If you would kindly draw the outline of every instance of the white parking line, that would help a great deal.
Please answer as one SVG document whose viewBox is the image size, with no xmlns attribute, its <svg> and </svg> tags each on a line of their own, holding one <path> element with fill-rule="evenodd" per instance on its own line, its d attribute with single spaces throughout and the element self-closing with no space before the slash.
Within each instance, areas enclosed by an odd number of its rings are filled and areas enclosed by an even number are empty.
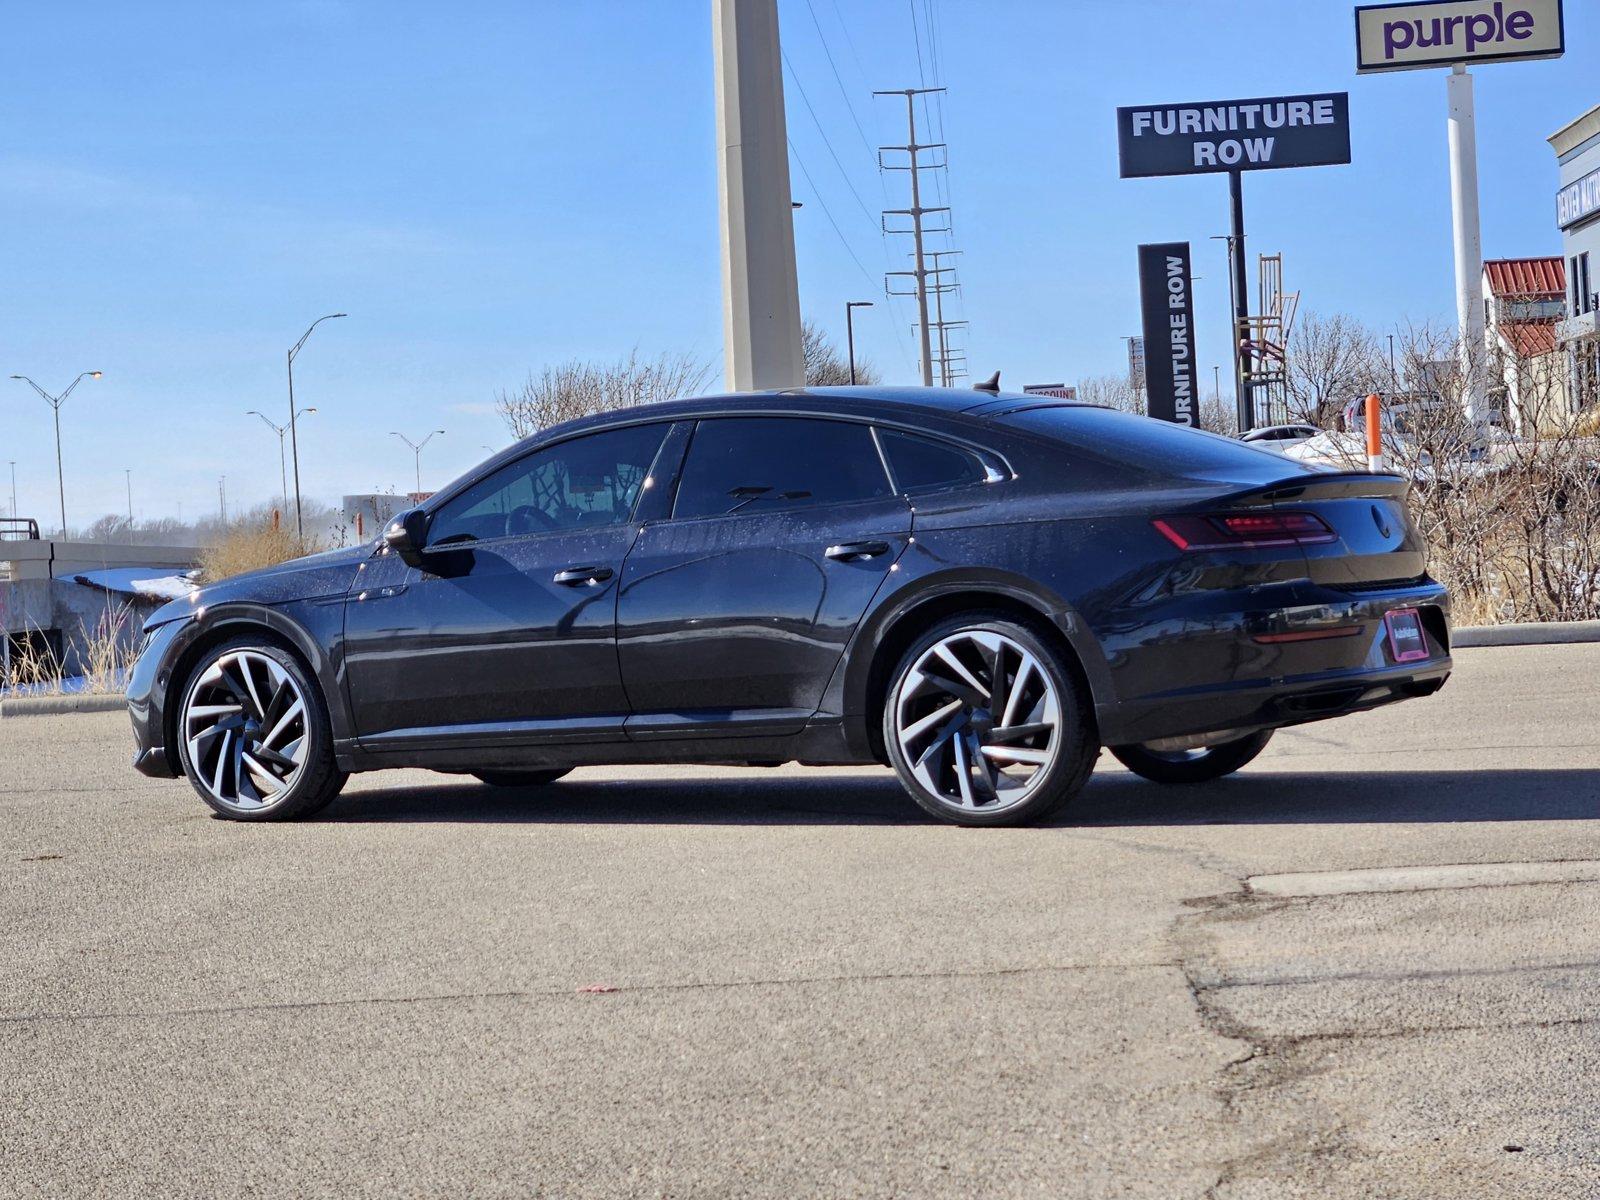
<svg viewBox="0 0 1600 1200">
<path fill-rule="evenodd" d="M 1333 871 L 1288 873 L 1254 876 L 1245 880 L 1251 893 L 1287 897 L 1325 896 L 1380 892 L 1398 892 L 1477 887 L 1600 881 L 1600 860 L 1569 860 L 1546 862 L 1520 862 L 1387 867 Z"/>
</svg>

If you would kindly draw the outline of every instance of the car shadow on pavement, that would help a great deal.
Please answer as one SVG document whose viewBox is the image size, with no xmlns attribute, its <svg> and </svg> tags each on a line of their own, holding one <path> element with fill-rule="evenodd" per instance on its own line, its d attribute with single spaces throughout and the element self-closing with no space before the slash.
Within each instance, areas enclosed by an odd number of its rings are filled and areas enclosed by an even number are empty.
<svg viewBox="0 0 1600 1200">
<path fill-rule="evenodd" d="M 1254 770 L 1203 785 L 1167 786 L 1151 783 L 1128 774 L 1098 776 L 1065 816 L 1063 823 L 1090 826 L 1123 825 L 1416 823 L 1600 819 L 1600 770 L 1514 768 L 1495 770 L 1427 770 L 1322 772 Z"/>
<path fill-rule="evenodd" d="M 890 772 L 863 771 L 860 775 L 776 776 L 765 770 L 755 769 L 736 776 L 586 780 L 581 774 L 541 787 L 497 787 L 453 779 L 429 786 L 367 788 L 346 792 L 316 819 L 334 822 L 469 822 L 630 824 L 634 823 L 770 825 L 923 824 L 932 821 L 908 798 Z"/>
<path fill-rule="evenodd" d="M 1068 809 L 1047 824 L 1052 827 L 1139 825 L 1406 823 L 1600 819 L 1600 769 L 1506 769 L 1487 771 L 1292 772 L 1256 770 L 1200 786 L 1163 786 L 1120 772 L 1101 771 Z M 487 822 L 520 823 L 810 825 L 911 825 L 935 823 L 913 804 L 887 770 L 799 777 L 754 770 L 739 776 L 587 780 L 580 775 L 543 787 L 500 788 L 452 779 L 431 786 L 367 787 L 347 792 L 317 819 L 342 823 Z"/>
</svg>

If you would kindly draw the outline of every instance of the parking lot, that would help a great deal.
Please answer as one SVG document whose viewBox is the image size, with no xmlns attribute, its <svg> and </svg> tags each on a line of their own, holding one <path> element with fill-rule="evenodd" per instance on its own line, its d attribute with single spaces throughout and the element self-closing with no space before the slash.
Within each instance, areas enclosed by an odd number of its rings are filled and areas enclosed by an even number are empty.
<svg viewBox="0 0 1600 1200">
<path fill-rule="evenodd" d="M 134 775 L 121 713 L 0 720 L 0 1195 L 925 1196 L 1373 1197 L 1594 1196 L 1600 1188 L 1596 1098 L 1600 868 L 1600 645 L 1461 650 L 1456 675 L 1438 697 L 1284 734 L 1238 778 L 1181 791 L 1142 782 L 1105 757 L 1079 806 L 1049 828 L 968 830 L 929 823 L 882 770 L 587 769 L 546 790 L 500 791 L 425 772 L 363 776 L 317 821 L 256 827 L 213 820 L 187 786 Z M 1374 872 L 1376 868 L 1511 864 L 1491 871 Z"/>
</svg>

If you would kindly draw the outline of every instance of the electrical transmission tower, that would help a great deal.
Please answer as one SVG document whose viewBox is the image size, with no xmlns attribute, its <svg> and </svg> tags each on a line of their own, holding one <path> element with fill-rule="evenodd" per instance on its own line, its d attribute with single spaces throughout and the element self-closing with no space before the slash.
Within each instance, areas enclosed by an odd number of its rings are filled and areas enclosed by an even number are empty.
<svg viewBox="0 0 1600 1200">
<path fill-rule="evenodd" d="M 924 254 L 925 262 L 931 261 L 933 265 L 924 267 L 923 274 L 929 281 L 924 288 L 933 305 L 932 320 L 927 322 L 930 346 L 934 351 L 932 358 L 938 365 L 937 375 L 940 386 L 949 387 L 965 375 L 965 355 L 950 343 L 950 331 L 966 327 L 968 322 L 964 320 L 946 320 L 943 310 L 944 295 L 960 292 L 960 283 L 944 278 L 955 274 L 955 267 L 943 265 L 942 258 L 960 255 L 960 251 L 953 250 L 929 251 Z M 886 272 L 886 293 L 891 296 L 917 296 L 916 290 L 896 290 L 892 281 L 897 278 L 916 279 L 917 271 L 911 270 Z"/>
<path fill-rule="evenodd" d="M 923 151 L 945 151 L 945 143 L 918 143 L 914 97 L 924 94 L 944 92 L 945 88 L 908 88 L 873 92 L 876 96 L 891 95 L 904 96 L 907 106 L 908 144 L 879 147 L 879 170 L 901 170 L 909 173 L 911 199 L 910 208 L 884 210 L 882 227 L 885 233 L 912 236 L 915 266 L 912 272 L 889 272 L 891 276 L 908 275 L 914 278 L 917 301 L 921 375 L 924 386 L 932 386 L 934 361 L 929 313 L 929 276 L 938 274 L 928 269 L 923 237 L 929 233 L 950 233 L 948 206 L 924 207 L 921 202 L 921 175 L 923 171 L 944 169 L 948 163 L 942 154 L 930 162 L 922 160 Z M 910 228 L 897 228 L 890 218 L 901 216 L 910 217 Z M 944 215 L 944 223 L 931 227 L 924 222 L 926 217 Z M 904 164 L 885 158 L 902 152 L 907 156 Z"/>
<path fill-rule="evenodd" d="M 946 273 L 954 274 L 954 268 L 944 266 L 943 258 L 960 256 L 960 250 L 928 251 L 934 265 L 932 271 L 936 278 L 935 284 L 930 290 L 934 298 L 935 311 L 932 326 L 936 331 L 941 386 L 950 387 L 966 375 L 964 353 L 950 345 L 949 331 L 964 328 L 969 324 L 966 320 L 946 320 L 943 309 L 943 296 L 948 293 L 960 293 L 959 280 L 946 282 L 942 276 Z"/>
</svg>

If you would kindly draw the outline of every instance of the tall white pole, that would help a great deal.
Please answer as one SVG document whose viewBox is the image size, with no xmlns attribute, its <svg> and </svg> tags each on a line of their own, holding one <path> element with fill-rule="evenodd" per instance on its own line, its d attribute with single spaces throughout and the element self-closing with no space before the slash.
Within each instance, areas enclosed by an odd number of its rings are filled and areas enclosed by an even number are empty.
<svg viewBox="0 0 1600 1200">
<path fill-rule="evenodd" d="M 776 0 L 712 0 L 723 290 L 726 384 L 731 391 L 803 386 L 804 375 L 782 73 Z"/>
<path fill-rule="evenodd" d="M 1448 79 L 1448 132 L 1452 206 L 1455 278 L 1460 346 L 1459 350 L 1465 412 L 1468 420 L 1482 420 L 1486 415 L 1486 381 L 1484 369 L 1484 318 L 1482 302 L 1482 255 L 1479 216 L 1473 80 L 1463 64 L 1454 64 Z"/>
</svg>

